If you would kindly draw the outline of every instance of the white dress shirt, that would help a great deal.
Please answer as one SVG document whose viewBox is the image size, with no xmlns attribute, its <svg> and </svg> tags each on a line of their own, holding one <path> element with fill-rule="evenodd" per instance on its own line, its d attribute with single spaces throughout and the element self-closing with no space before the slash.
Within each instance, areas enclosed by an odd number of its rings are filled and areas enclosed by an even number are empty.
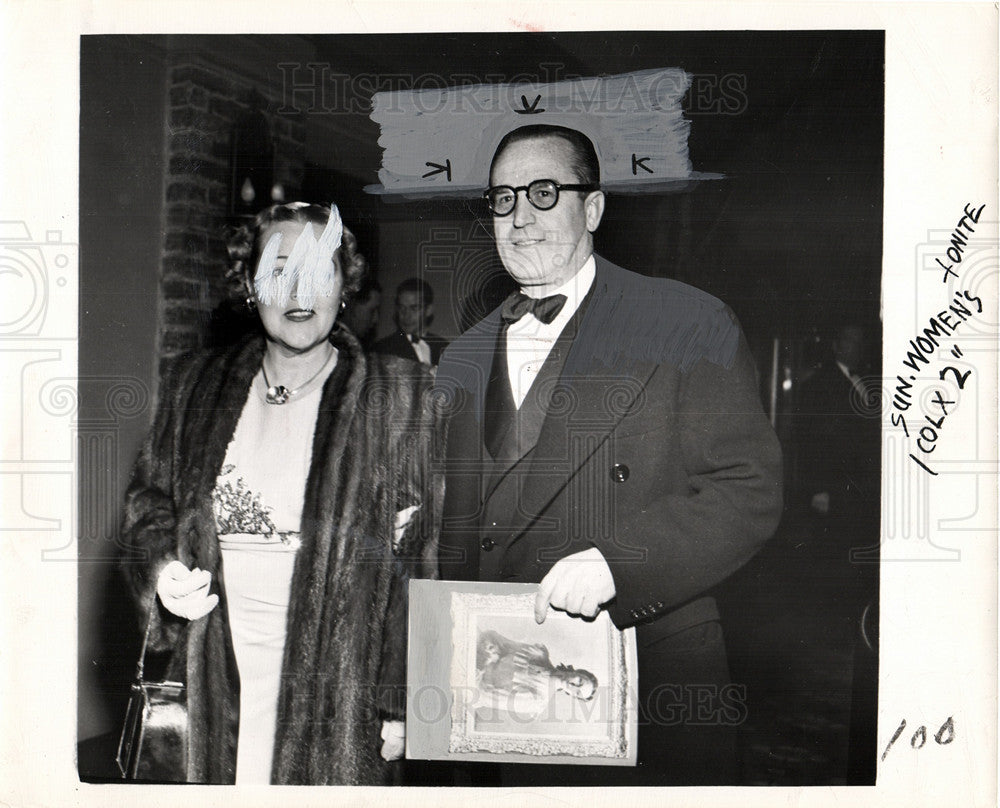
<svg viewBox="0 0 1000 808">
<path fill-rule="evenodd" d="M 531 312 L 510 325 L 507 332 L 507 358 L 509 378 L 516 406 L 520 408 L 531 386 L 563 329 L 576 312 L 594 282 L 596 267 L 595 259 L 592 254 L 577 273 L 562 286 L 543 296 L 530 288 L 520 290 L 530 297 L 546 297 L 556 294 L 566 295 L 567 300 L 559 313 L 550 324 L 541 323 Z"/>
<path fill-rule="evenodd" d="M 406 335 L 420 362 L 426 365 L 431 365 L 431 349 L 427 342 L 420 337 L 414 334 L 408 334 Z"/>
<path fill-rule="evenodd" d="M 863 380 L 857 373 L 853 373 L 846 365 L 838 360 L 835 360 L 838 367 L 842 373 L 851 383 L 857 393 L 865 400 L 867 396 L 867 391 Z"/>
</svg>

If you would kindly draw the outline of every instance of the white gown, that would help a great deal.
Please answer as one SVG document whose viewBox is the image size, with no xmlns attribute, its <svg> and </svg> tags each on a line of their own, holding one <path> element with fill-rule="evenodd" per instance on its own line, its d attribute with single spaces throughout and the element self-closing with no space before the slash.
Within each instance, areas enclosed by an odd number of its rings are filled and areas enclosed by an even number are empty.
<svg viewBox="0 0 1000 808">
<path fill-rule="evenodd" d="M 255 376 L 213 493 L 213 505 L 222 558 L 222 566 L 233 645 L 240 678 L 240 710 L 236 778 L 237 784 L 268 784 L 270 778 L 291 580 L 298 546 L 305 486 L 311 459 L 313 434 L 323 385 L 335 365 L 335 352 L 320 375 L 282 405 L 266 404 L 266 385 L 260 372 Z"/>
</svg>

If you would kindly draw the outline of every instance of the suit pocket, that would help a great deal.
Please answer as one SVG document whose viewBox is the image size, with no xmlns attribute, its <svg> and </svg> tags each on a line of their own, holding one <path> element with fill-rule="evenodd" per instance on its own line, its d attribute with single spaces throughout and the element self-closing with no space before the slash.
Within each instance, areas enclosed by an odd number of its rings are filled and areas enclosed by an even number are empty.
<svg viewBox="0 0 1000 808">
<path fill-rule="evenodd" d="M 646 651 L 657 653 L 684 655 L 702 652 L 713 647 L 724 645 L 722 627 L 718 620 L 708 620 L 708 621 L 691 626 L 674 633 L 652 638 L 647 642 L 639 644 L 639 653 Z"/>
</svg>

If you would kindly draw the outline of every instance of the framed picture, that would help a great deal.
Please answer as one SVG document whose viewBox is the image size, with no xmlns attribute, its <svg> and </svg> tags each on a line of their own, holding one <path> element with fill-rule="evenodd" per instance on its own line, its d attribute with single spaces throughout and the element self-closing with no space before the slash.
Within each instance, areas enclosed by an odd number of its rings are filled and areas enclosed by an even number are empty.
<svg viewBox="0 0 1000 808">
<path fill-rule="evenodd" d="M 418 580 L 410 583 L 407 738 L 407 757 L 421 759 L 494 760 L 507 762 L 636 765 L 636 656 L 634 630 L 619 631 L 604 613 L 588 622 L 551 609 L 541 626 L 534 619 L 535 584 L 466 583 Z"/>
</svg>

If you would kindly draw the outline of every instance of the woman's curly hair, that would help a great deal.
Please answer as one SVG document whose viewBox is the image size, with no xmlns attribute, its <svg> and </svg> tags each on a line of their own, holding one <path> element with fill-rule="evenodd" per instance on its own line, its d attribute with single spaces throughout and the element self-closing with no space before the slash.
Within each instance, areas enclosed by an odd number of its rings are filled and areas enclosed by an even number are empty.
<svg viewBox="0 0 1000 808">
<path fill-rule="evenodd" d="M 230 264 L 225 276 L 233 296 L 242 300 L 253 287 L 253 278 L 260 250 L 259 237 L 262 230 L 275 223 L 292 221 L 304 224 L 310 223 L 325 227 L 330 215 L 330 207 L 322 205 L 295 202 L 270 206 L 262 211 L 249 223 L 234 230 L 226 242 Z M 367 262 L 358 249 L 357 240 L 345 223 L 341 245 L 336 253 L 343 277 L 342 300 L 348 301 L 359 288 L 368 270 Z"/>
</svg>

